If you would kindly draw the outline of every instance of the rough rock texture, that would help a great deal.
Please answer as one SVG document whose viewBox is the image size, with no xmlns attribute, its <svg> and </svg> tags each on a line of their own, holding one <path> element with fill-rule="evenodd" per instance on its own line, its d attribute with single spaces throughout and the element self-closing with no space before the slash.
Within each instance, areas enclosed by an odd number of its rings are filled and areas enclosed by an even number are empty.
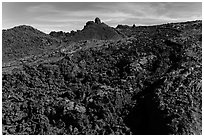
<svg viewBox="0 0 204 137">
<path fill-rule="evenodd" d="M 97 24 L 101 24 L 101 20 L 97 17 L 95 19 L 95 23 Z"/>
<path fill-rule="evenodd" d="M 50 35 L 61 39 L 66 42 L 74 41 L 87 40 L 95 39 L 100 40 L 114 40 L 119 39 L 125 37 L 122 34 L 115 29 L 109 26 L 104 23 L 101 23 L 100 19 L 98 18 L 96 18 L 95 21 L 88 21 L 82 30 L 76 31 L 78 32 L 73 31 L 70 33 L 52 32 L 51 31 Z"/>
<path fill-rule="evenodd" d="M 145 135 L 150 134 L 202 134 L 202 63 L 201 59 L 202 53 L 202 40 L 201 21 L 161 25 L 160 26 L 125 28 L 119 30 L 129 38 L 122 39 L 115 41 L 96 41 L 91 44 L 87 41 L 73 52 L 65 52 L 62 59 L 52 62 L 38 64 L 34 66 L 25 64 L 22 70 L 15 68 L 11 74 L 3 74 L 2 79 L 2 128 L 3 134 L 56 134 L 95 134 L 111 134 L 118 135 L 140 134 Z M 76 42 L 71 49 L 73 49 L 79 46 Z"/>
<path fill-rule="evenodd" d="M 22 25 L 20 26 L 18 26 L 11 29 L 3 30 L 2 35 L 2 56 L 3 62 L 6 62 L 25 57 L 31 55 L 36 55 L 44 52 L 49 49 L 57 49 L 55 48 L 59 46 L 59 40 L 56 39 L 47 34 L 44 33 L 30 26 Z"/>
</svg>

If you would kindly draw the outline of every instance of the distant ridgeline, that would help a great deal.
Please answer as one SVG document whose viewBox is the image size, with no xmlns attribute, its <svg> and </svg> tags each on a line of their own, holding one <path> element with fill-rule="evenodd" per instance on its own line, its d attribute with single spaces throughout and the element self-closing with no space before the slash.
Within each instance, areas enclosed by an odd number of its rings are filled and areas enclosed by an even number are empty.
<svg viewBox="0 0 204 137">
<path fill-rule="evenodd" d="M 13 28 L 5 30 L 2 30 L 2 59 L 4 63 L 12 61 L 17 61 L 20 59 L 34 55 L 38 55 L 43 54 L 46 52 L 50 52 L 57 49 L 58 48 L 62 45 L 62 42 L 77 42 L 83 40 L 90 40 L 94 39 L 99 40 L 117 40 L 125 37 L 123 34 L 116 29 L 109 26 L 102 22 L 99 18 L 95 18 L 95 21 L 88 21 L 82 30 L 73 31 L 69 32 L 66 33 L 61 31 L 57 32 L 52 31 L 50 34 L 45 34 L 45 33 L 30 26 L 24 25 L 17 26 Z"/>
<path fill-rule="evenodd" d="M 86 40 L 95 39 L 102 40 L 119 39 L 124 37 L 124 35 L 123 35 L 114 28 L 111 27 L 102 22 L 101 21 L 98 17 L 96 19 L 95 17 L 95 22 L 93 21 L 88 21 L 82 30 L 73 31 L 69 32 L 71 33 L 67 32 L 68 33 L 60 31 L 58 32 L 52 31 L 50 34 L 51 36 L 62 39 L 64 41 L 73 41 Z"/>
</svg>

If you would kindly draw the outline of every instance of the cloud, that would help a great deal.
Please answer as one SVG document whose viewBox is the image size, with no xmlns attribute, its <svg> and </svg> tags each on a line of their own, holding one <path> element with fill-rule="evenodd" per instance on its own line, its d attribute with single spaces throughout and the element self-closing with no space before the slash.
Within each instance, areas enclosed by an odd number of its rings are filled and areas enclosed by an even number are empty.
<svg viewBox="0 0 204 137">
<path fill-rule="evenodd" d="M 27 12 L 36 13 L 44 13 L 42 14 L 49 13 L 59 13 L 59 11 L 55 9 L 55 6 L 50 4 L 42 4 L 38 5 L 30 6 L 26 8 Z"/>
<path fill-rule="evenodd" d="M 196 17 L 201 18 L 202 14 L 201 16 L 202 5 L 201 3 L 185 2 L 187 3 L 183 2 L 182 3 L 178 2 L 173 3 L 167 2 L 169 3 L 158 3 L 158 5 L 156 5 L 156 3 L 151 3 L 152 9 L 156 9 L 153 11 L 155 11 L 153 15 L 154 15 L 155 19 L 157 17 L 161 17 L 168 18 L 174 20 L 184 20 L 182 19 L 189 20 L 194 19 Z"/>
<path fill-rule="evenodd" d="M 87 21 L 87 19 L 95 19 L 93 18 L 98 17 L 105 20 L 109 19 L 122 18 L 120 19 L 127 18 L 135 17 L 132 15 L 127 13 L 121 12 L 109 13 L 111 12 L 103 13 L 95 11 L 74 11 L 72 12 L 64 12 L 54 15 L 44 15 L 35 17 L 34 20 L 44 22 L 51 22 L 55 23 L 60 22 L 70 22 L 83 21 Z"/>
<path fill-rule="evenodd" d="M 137 18 L 168 18 L 174 20 L 180 18 L 185 18 L 197 17 L 201 16 L 201 11 L 199 16 L 196 6 L 202 5 L 198 3 L 164 3 L 160 2 L 160 3 L 156 2 L 152 3 L 136 3 L 138 2 L 130 3 L 114 3 L 110 2 L 112 3 L 53 3 L 44 3 L 27 8 L 29 12 L 38 13 L 39 16 L 35 17 L 36 21 L 46 21 L 61 22 L 70 21 L 70 19 L 77 20 L 79 21 L 78 17 L 82 20 L 96 17 L 100 17 L 104 19 L 104 20 L 108 20 L 116 18 L 122 18 L 124 19 L 136 17 Z"/>
<path fill-rule="evenodd" d="M 152 2 L 154 3 L 148 2 L 94 2 L 76 2 L 78 3 L 70 2 L 49 2 L 37 3 L 13 3 L 3 4 L 3 26 L 9 26 L 17 24 L 37 24 L 38 27 L 46 29 L 46 31 L 50 30 L 49 27 L 54 30 L 60 29 L 64 31 L 67 31 L 84 28 L 83 27 L 88 20 L 94 20 L 95 17 L 99 17 L 102 21 L 111 26 L 115 26 L 119 24 L 126 24 L 130 25 L 135 24 L 149 25 L 154 24 L 160 24 L 170 22 L 187 21 L 191 20 L 202 19 L 202 2 L 198 3 L 193 2 L 189 3 L 180 2 Z"/>
</svg>

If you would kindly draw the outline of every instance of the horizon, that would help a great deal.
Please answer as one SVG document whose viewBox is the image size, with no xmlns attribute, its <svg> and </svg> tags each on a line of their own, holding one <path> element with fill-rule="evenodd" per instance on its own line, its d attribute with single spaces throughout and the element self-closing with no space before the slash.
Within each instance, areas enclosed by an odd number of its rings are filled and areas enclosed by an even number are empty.
<svg viewBox="0 0 204 137">
<path fill-rule="evenodd" d="M 72 30 L 68 31 L 60 30 L 54 31 L 56 30 L 52 30 L 49 32 L 45 32 L 42 30 L 28 24 L 19 24 L 21 25 L 14 26 L 10 28 L 3 29 L 2 27 L 2 31 L 3 30 L 13 29 L 15 27 L 24 26 L 28 26 L 33 27 L 33 28 L 38 30 L 44 33 L 48 34 L 53 31 L 57 32 L 61 31 L 66 33 L 69 32 L 70 33 L 72 31 L 78 31 L 76 30 Z M 201 20 L 186 20 L 188 21 L 176 22 L 171 22 L 159 24 L 144 25 L 136 25 L 136 27 L 143 26 L 149 26 L 162 25 L 170 23 L 177 23 L 190 22 L 199 21 L 203 21 Z M 117 26 L 118 25 L 114 26 L 109 26 L 112 27 L 116 28 Z M 126 25 L 128 24 L 117 24 L 120 25 Z M 130 26 L 135 25 L 133 24 L 132 25 L 128 25 L 128 26 L 132 27 Z M 89 20 L 87 21 L 91 21 L 93 20 Z M 106 23 L 102 21 L 102 22 L 106 24 Z M 85 22 L 84 26 L 86 24 Z"/>
<path fill-rule="evenodd" d="M 48 34 L 52 31 L 60 31 L 67 32 L 79 30 L 83 29 L 83 28 L 87 21 L 93 20 L 98 16 L 101 20 L 101 21 L 112 27 L 116 27 L 118 25 L 126 25 L 131 26 L 134 24 L 137 26 L 148 26 L 165 24 L 170 23 L 175 23 L 191 21 L 202 20 L 202 2 L 165 2 L 144 2 L 146 3 L 140 2 L 102 2 L 104 3 L 98 2 L 51 2 L 2 2 L 2 29 L 9 29 L 17 26 L 24 25 L 31 26 L 43 32 Z"/>
</svg>

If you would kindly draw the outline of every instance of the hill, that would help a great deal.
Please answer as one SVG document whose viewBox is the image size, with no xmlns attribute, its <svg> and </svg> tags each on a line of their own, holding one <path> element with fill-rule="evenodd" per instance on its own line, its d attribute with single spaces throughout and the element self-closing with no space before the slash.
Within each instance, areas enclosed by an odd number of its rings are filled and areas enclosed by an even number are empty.
<svg viewBox="0 0 204 137">
<path fill-rule="evenodd" d="M 194 21 L 192 22 L 174 23 L 161 25 L 137 27 L 120 27 L 115 29 L 127 37 L 116 40 L 88 40 L 75 42 L 70 45 L 65 47 L 56 61 L 37 63 L 36 65 L 25 63 L 22 68 L 13 69 L 11 73 L 3 73 L 2 80 L 2 128 L 3 134 L 22 134 L 37 135 L 42 134 L 65 135 L 93 135 L 102 134 L 127 135 L 132 134 L 153 135 L 182 134 L 180 135 L 197 134 L 202 134 L 202 47 L 202 21 Z"/>
<path fill-rule="evenodd" d="M 67 32 L 67 33 L 61 31 L 59 32 L 54 32 L 54 31 L 50 33 L 50 35 L 55 37 L 60 38 L 64 41 L 68 42 L 71 41 L 90 40 L 92 39 L 103 40 L 108 40 L 112 39 L 114 40 L 123 38 L 124 36 L 114 28 L 111 27 L 102 22 L 101 21 L 99 18 L 96 18 L 95 21 L 88 21 L 82 30 L 75 31 L 71 31 L 71 33 Z"/>
<path fill-rule="evenodd" d="M 36 55 L 41 54 L 49 50 L 54 49 L 59 46 L 59 42 L 61 42 L 55 38 L 40 31 L 30 26 L 22 25 L 10 29 L 4 30 L 3 29 L 2 36 L 2 56 L 3 62 L 7 62 L 12 61 L 23 58 L 27 56 Z"/>
</svg>

